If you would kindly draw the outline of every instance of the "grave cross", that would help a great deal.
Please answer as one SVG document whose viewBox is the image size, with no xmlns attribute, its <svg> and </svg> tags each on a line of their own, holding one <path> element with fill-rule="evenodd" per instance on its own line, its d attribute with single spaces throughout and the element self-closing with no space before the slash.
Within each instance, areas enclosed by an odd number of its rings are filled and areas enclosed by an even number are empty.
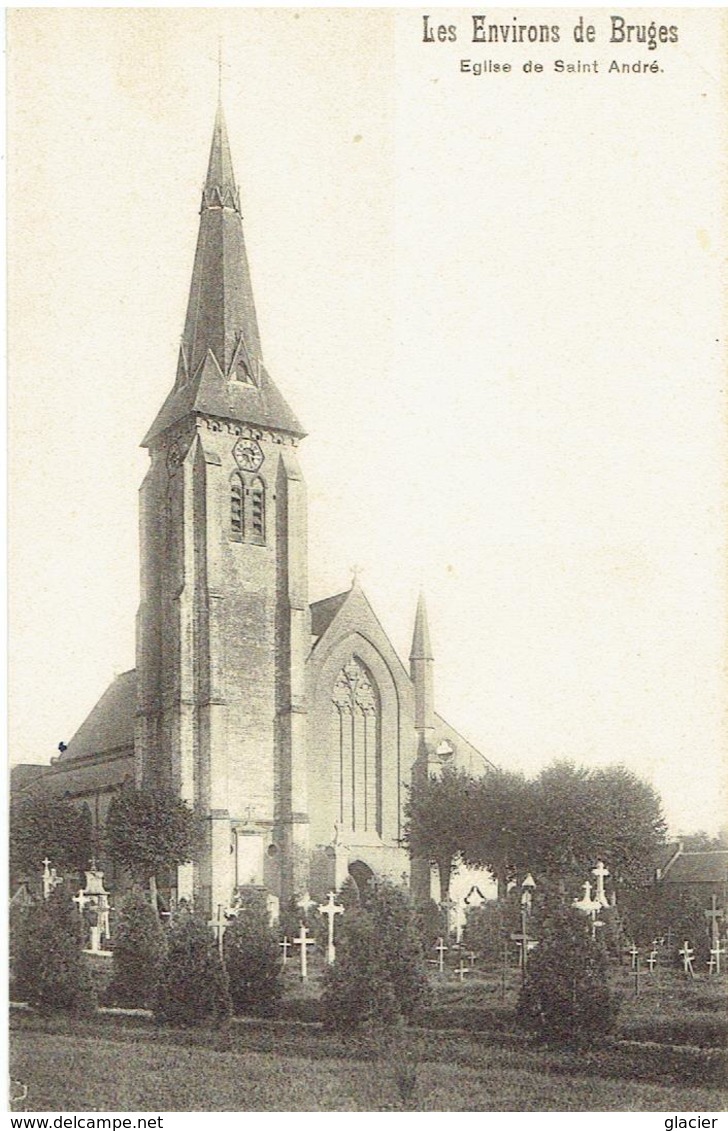
<svg viewBox="0 0 728 1131">
<path fill-rule="evenodd" d="M 711 948 L 710 955 L 711 955 L 709 965 L 711 975 L 714 971 L 718 976 L 721 972 L 721 958 L 726 952 L 725 947 L 721 945 L 720 941 L 716 940 L 715 946 Z"/>
<path fill-rule="evenodd" d="M 86 905 L 92 902 L 83 889 L 80 889 L 77 895 L 73 897 L 73 902 L 77 903 L 79 911 L 82 914 Z"/>
<path fill-rule="evenodd" d="M 595 900 L 600 903 L 602 907 L 607 907 L 609 903 L 606 897 L 604 885 L 604 879 L 610 875 L 602 860 L 598 860 L 596 867 L 592 869 L 592 873 L 596 878 L 596 885 Z"/>
<path fill-rule="evenodd" d="M 471 967 L 466 966 L 463 959 L 461 958 L 459 966 L 456 968 L 455 973 L 458 977 L 460 982 L 463 982 L 464 978 L 464 975 L 471 972 Z"/>
<path fill-rule="evenodd" d="M 291 943 L 285 935 L 284 938 L 279 944 L 283 951 L 283 962 L 284 968 L 287 964 L 288 958 L 288 951 L 291 947 Z"/>
<path fill-rule="evenodd" d="M 638 963 L 638 959 L 639 951 L 634 942 L 631 948 L 630 947 L 629 953 L 631 957 L 631 965 L 632 971 L 636 969 Z"/>
<path fill-rule="evenodd" d="M 679 954 L 683 959 L 684 974 L 694 979 L 695 975 L 694 973 L 693 962 L 694 950 L 689 945 L 689 941 L 685 939 L 683 948 L 679 950 Z"/>
<path fill-rule="evenodd" d="M 307 937 L 307 929 L 304 923 L 300 923 L 300 936 L 293 940 L 294 944 L 300 946 L 301 950 L 300 960 L 301 962 L 301 980 L 306 981 L 308 976 L 307 957 L 307 946 L 311 946 L 315 945 L 314 940 Z"/>
<path fill-rule="evenodd" d="M 650 971 L 652 973 L 658 961 L 658 953 L 657 949 L 652 949 L 649 954 L 646 960 Z"/>
<path fill-rule="evenodd" d="M 468 957 L 470 964 L 471 969 L 474 967 L 476 956 L 475 952 L 471 950 L 468 953 Z"/>
<path fill-rule="evenodd" d="M 212 927 L 215 932 L 219 948 L 220 958 L 223 959 L 223 945 L 224 931 L 230 924 L 228 919 L 224 913 L 222 904 L 218 904 L 217 913 L 217 918 L 208 922 L 208 926 Z"/>
<path fill-rule="evenodd" d="M 316 906 L 315 900 L 310 898 L 308 891 L 305 891 L 296 905 L 304 912 L 304 916 L 308 916 L 311 909 Z"/>
<path fill-rule="evenodd" d="M 723 911 L 717 905 L 717 898 L 714 892 L 711 897 L 711 910 L 704 910 L 704 915 L 710 926 L 711 938 L 712 944 L 716 946 L 719 936 L 719 921 L 723 919 Z"/>
<path fill-rule="evenodd" d="M 335 892 L 329 891 L 326 904 L 319 905 L 318 909 L 321 914 L 328 917 L 327 963 L 332 964 L 335 960 L 334 931 L 334 922 L 336 914 L 343 914 L 344 910 L 343 906 L 337 905 L 335 901 Z"/>
<path fill-rule="evenodd" d="M 444 954 L 448 949 L 442 937 L 439 937 L 435 948 L 438 952 L 438 965 L 439 973 L 442 974 L 444 969 Z"/>
</svg>

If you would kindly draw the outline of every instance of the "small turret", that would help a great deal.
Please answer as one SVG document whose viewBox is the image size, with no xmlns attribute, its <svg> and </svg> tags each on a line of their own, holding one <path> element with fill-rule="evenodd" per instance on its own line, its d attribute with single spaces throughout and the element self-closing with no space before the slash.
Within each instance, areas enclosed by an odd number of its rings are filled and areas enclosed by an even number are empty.
<svg viewBox="0 0 728 1131">
<path fill-rule="evenodd" d="M 431 646 L 425 599 L 421 592 L 418 600 L 410 659 L 410 672 L 415 694 L 415 728 L 417 733 L 419 750 L 428 749 L 433 742 L 435 726 L 434 697 L 434 659 Z"/>
</svg>

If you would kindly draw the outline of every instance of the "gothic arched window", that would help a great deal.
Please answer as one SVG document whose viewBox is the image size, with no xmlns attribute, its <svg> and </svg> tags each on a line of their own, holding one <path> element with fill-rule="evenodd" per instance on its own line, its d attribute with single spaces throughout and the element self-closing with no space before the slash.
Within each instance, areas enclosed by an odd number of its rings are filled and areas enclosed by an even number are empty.
<svg viewBox="0 0 728 1131">
<path fill-rule="evenodd" d="M 338 818 L 342 828 L 357 832 L 382 832 L 380 710 L 378 693 L 370 673 L 358 659 L 352 656 L 339 673 L 333 686 L 332 701 L 338 733 L 338 756 L 336 770 L 339 797 Z"/>
<path fill-rule="evenodd" d="M 250 490 L 250 540 L 259 544 L 265 543 L 266 534 L 265 491 L 265 486 L 262 479 L 258 478 L 253 481 Z"/>
<path fill-rule="evenodd" d="M 235 475 L 231 481 L 230 504 L 230 538 L 237 541 L 242 541 L 244 536 L 244 489 L 242 481 L 239 476 Z"/>
</svg>

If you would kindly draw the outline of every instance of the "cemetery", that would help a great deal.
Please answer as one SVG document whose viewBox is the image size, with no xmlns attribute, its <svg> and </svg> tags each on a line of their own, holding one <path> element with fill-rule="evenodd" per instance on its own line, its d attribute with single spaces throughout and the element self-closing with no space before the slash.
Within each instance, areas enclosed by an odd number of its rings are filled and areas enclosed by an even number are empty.
<svg viewBox="0 0 728 1131">
<path fill-rule="evenodd" d="M 296 449 L 307 434 L 264 363 L 243 228 L 243 208 L 220 97 L 199 210 L 198 240 L 174 378 L 142 442 L 150 458 L 140 493 L 141 592 L 136 625 L 136 668 L 118 674 L 51 762 L 14 766 L 10 819 L 10 1059 L 13 1111 L 713 1111 L 725 1106 L 728 977 L 725 843 L 693 851 L 668 843 L 660 801 L 652 787 L 624 767 L 556 762 L 531 779 L 500 769 L 435 709 L 434 657 L 424 594 L 416 605 L 408 670 L 365 594 L 355 567 L 350 588 L 309 602 L 306 489 Z M 354 500 L 373 481 L 368 453 Z M 395 479 L 386 482 L 388 508 L 399 492 Z"/>
<path fill-rule="evenodd" d="M 319 900 L 304 892 L 277 909 L 259 887 L 241 887 L 232 905 L 200 917 L 183 901 L 167 909 L 139 885 L 117 894 L 107 889 L 104 874 L 93 859 L 76 887 L 45 854 L 38 877 L 18 885 L 11 908 L 11 1074 L 18 1083 L 14 1110 L 721 1110 L 724 1104 L 728 990 L 723 906 L 714 894 L 688 938 L 684 919 L 651 939 L 631 927 L 627 907 L 620 909 L 606 862 L 598 858 L 580 883 L 575 875 L 559 883 L 533 869 L 495 900 L 485 900 L 476 885 L 465 898 L 414 908 L 404 887 L 376 880 L 363 891 L 351 878 Z M 78 1077 L 78 1057 L 94 1068 Z"/>
</svg>

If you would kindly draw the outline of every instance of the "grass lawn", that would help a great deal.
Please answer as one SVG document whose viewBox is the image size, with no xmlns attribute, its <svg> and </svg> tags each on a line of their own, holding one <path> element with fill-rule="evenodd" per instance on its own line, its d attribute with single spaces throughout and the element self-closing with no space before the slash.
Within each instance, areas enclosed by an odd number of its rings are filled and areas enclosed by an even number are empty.
<svg viewBox="0 0 728 1131">
<path fill-rule="evenodd" d="M 10 1044 L 11 1079 L 28 1086 L 28 1098 L 13 1111 L 312 1111 L 316 1110 L 523 1111 L 722 1111 L 726 1105 L 724 1063 L 717 1048 L 723 1042 L 728 988 L 723 980 L 687 982 L 668 970 L 658 979 L 642 979 L 638 997 L 628 970 L 612 970 L 612 985 L 622 997 L 619 1036 L 627 1041 L 660 1042 L 659 1046 L 627 1043 L 583 1053 L 543 1049 L 528 1043 L 514 1027 L 514 1010 L 519 984 L 518 971 L 511 971 L 504 988 L 499 975 L 476 975 L 462 983 L 450 977 L 433 977 L 434 998 L 416 1027 L 380 1038 L 339 1038 L 312 1024 L 317 1004 L 316 978 L 303 988 L 288 969 L 282 1020 L 275 1021 L 234 1021 L 228 1034 L 156 1028 L 148 1017 L 97 1015 L 84 1019 L 43 1019 L 31 1013 L 14 1013 Z M 704 1046 L 700 1048 L 668 1049 L 670 1044 Z"/>
</svg>

